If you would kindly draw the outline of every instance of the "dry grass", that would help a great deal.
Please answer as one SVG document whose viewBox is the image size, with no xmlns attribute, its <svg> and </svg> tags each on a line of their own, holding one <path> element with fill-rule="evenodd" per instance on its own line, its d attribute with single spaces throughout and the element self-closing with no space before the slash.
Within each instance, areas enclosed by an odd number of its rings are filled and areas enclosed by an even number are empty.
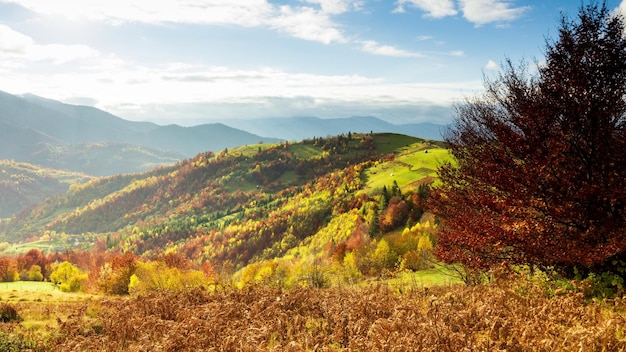
<svg viewBox="0 0 626 352">
<path fill-rule="evenodd" d="M 20 322 L 0 323 L 0 351 L 48 351 L 49 339 L 58 335 L 59 323 L 70 319 L 84 307 L 90 307 L 86 314 L 84 319 L 90 319 L 89 315 L 94 316 L 99 304 L 98 296 L 74 293 L 70 294 L 58 291 L 52 284 L 40 282 L 13 282 L 13 283 L 0 283 L 0 304 L 14 307 L 19 315 Z"/>
<path fill-rule="evenodd" d="M 541 289 L 529 283 L 504 282 L 487 286 L 465 287 L 461 286 L 426 288 L 414 288 L 401 295 L 383 286 L 359 289 L 316 289 L 302 288 L 287 290 L 253 287 L 241 290 L 229 289 L 213 292 L 202 290 L 173 293 L 163 293 L 123 299 L 110 299 L 102 302 L 102 308 L 94 320 L 85 319 L 85 307 L 64 321 L 53 339 L 48 341 L 49 350 L 59 351 L 333 351 L 337 350 L 360 351 L 556 351 L 626 351 L 626 321 L 622 313 L 626 310 L 626 300 L 618 299 L 601 303 L 584 301 L 582 295 L 568 294 L 551 298 Z"/>
</svg>

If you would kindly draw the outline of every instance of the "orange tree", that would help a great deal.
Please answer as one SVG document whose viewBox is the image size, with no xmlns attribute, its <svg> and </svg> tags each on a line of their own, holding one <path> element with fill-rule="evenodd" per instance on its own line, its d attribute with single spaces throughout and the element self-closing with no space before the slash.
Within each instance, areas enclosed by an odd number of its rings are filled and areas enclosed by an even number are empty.
<svg viewBox="0 0 626 352">
<path fill-rule="evenodd" d="M 456 106 L 454 121 L 445 136 L 455 161 L 441 165 L 438 171 L 442 184 L 434 190 L 430 198 L 430 205 L 441 221 L 436 255 L 445 262 L 462 262 L 471 267 L 486 267 L 503 262 L 556 267 L 569 274 L 576 270 L 624 272 L 626 257 L 626 136 L 624 115 L 626 111 L 626 44 L 623 19 L 611 13 L 605 5 L 592 4 L 581 7 L 575 20 L 562 16 L 557 40 L 547 40 L 545 64 L 539 65 L 537 73 L 530 73 L 525 64 L 516 67 L 508 59 L 497 78 L 485 79 L 486 92 Z"/>
</svg>

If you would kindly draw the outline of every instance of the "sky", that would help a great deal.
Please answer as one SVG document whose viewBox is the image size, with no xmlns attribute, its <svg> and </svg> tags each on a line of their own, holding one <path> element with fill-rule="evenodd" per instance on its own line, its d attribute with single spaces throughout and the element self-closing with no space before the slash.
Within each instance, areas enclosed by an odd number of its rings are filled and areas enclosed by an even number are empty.
<svg viewBox="0 0 626 352">
<path fill-rule="evenodd" d="M 481 92 L 484 77 L 497 74 L 501 63 L 508 58 L 515 62 L 541 63 L 547 40 L 556 38 L 561 13 L 574 19 L 582 1 L 572 0 L 184 0 L 0 0 L 0 90 L 14 94 L 32 94 L 73 104 L 94 106 L 126 119 L 187 126 L 233 119 L 303 116 L 334 118 L 354 116 L 375 116 L 393 123 L 448 122 L 453 118 L 452 105 Z M 608 7 L 626 13 L 626 0 L 607 0 Z"/>
</svg>

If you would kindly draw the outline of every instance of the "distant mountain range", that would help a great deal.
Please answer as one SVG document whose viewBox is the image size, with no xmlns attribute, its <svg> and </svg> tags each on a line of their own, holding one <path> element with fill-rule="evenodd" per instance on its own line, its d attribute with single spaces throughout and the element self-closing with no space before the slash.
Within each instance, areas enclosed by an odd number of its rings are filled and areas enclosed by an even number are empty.
<svg viewBox="0 0 626 352">
<path fill-rule="evenodd" d="M 429 139 L 440 140 L 443 126 L 429 123 L 402 125 L 394 125 L 374 117 L 356 117 L 337 119 L 322 119 L 313 117 L 276 118 L 252 120 L 233 120 L 190 127 L 175 125 L 161 126 L 154 123 L 129 121 L 93 107 L 71 105 L 33 95 L 17 96 L 0 91 L 0 170 L 5 178 L 0 177 L 0 218 L 9 216 L 44 199 L 50 195 L 66 191 L 71 183 L 84 181 L 91 176 L 104 176 L 145 172 L 154 168 L 173 164 L 208 151 L 215 152 L 230 148 L 262 142 L 268 144 L 286 140 L 294 141 L 359 132 L 394 132 Z"/>
<path fill-rule="evenodd" d="M 370 132 L 383 133 L 387 132 L 398 133 L 433 140 L 442 140 L 442 136 L 445 126 L 440 124 L 428 123 L 420 123 L 396 125 L 375 117 L 367 116 L 360 117 L 323 119 L 315 117 L 269 118 L 246 120 L 242 119 L 223 121 L 226 125 L 260 135 L 294 141 L 298 141 L 314 137 L 325 137 L 351 133 L 366 133 Z"/>
<path fill-rule="evenodd" d="M 168 165 L 205 151 L 217 151 L 242 145 L 258 143 L 262 141 L 267 143 L 278 142 L 278 138 L 265 138 L 218 123 L 187 127 L 175 125 L 161 126 L 153 123 L 128 121 L 93 107 L 70 105 L 32 95 L 18 96 L 0 92 L 0 159 L 9 159 L 37 164 L 51 168 L 72 170 L 98 176 L 144 171 L 157 166 Z"/>
<path fill-rule="evenodd" d="M 161 126 L 154 123 L 129 121 L 93 107 L 71 105 L 29 94 L 21 96 L 0 92 L 0 158 L 35 164 L 49 168 L 70 170 L 96 176 L 141 172 L 158 166 L 169 165 L 206 151 L 218 151 L 243 145 L 262 143 L 273 143 L 284 140 L 297 141 L 312 138 L 359 132 L 392 132 L 439 141 L 444 126 L 430 123 L 395 125 L 374 117 L 360 117 L 325 119 L 312 117 L 274 118 L 243 120 L 231 120 L 189 127 L 174 125 Z"/>
</svg>

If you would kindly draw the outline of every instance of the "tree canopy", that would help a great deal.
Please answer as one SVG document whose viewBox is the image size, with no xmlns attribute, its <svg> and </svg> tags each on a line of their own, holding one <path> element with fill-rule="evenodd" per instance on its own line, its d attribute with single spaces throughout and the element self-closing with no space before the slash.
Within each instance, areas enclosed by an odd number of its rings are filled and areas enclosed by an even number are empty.
<svg viewBox="0 0 626 352">
<path fill-rule="evenodd" d="M 442 183 L 431 195 L 430 204 L 442 223 L 436 254 L 445 262 L 461 262 L 473 267 L 486 267 L 503 262 L 557 267 L 570 274 L 575 268 L 581 270 L 603 270 L 626 266 L 626 224 L 625 218 L 626 190 L 626 136 L 624 115 L 626 111 L 626 44 L 623 18 L 610 12 L 604 4 L 582 5 L 575 20 L 562 15 L 557 40 L 547 40 L 545 62 L 538 63 L 536 74 L 524 63 L 517 66 L 507 59 L 497 78 L 485 79 L 486 92 L 456 106 L 455 120 L 445 137 L 455 161 L 440 166 L 438 173 Z"/>
</svg>

